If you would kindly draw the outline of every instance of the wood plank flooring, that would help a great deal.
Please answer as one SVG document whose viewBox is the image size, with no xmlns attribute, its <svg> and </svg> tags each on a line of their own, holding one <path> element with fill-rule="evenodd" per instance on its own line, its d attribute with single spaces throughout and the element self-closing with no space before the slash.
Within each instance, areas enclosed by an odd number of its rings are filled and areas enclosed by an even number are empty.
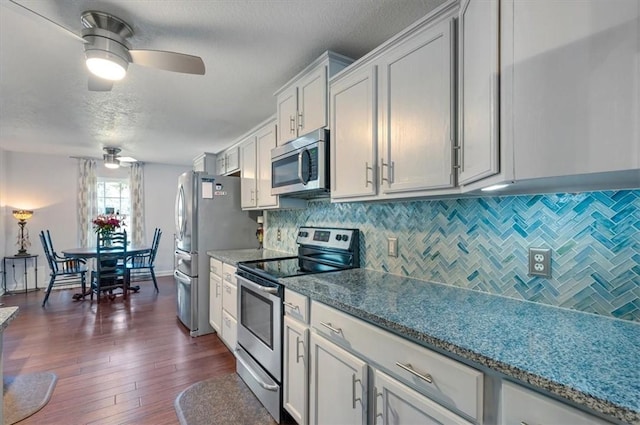
<svg viewBox="0 0 640 425">
<path fill-rule="evenodd" d="M 156 295 L 152 282 L 140 282 L 141 292 L 130 295 L 125 302 L 120 295 L 113 300 L 104 297 L 100 304 L 87 300 L 73 301 L 72 296 L 78 290 L 53 290 L 46 308 L 41 308 L 44 291 L 2 296 L 0 300 L 6 306 L 20 306 L 18 317 L 11 322 L 4 333 L 4 375 L 14 375 L 40 371 L 51 371 L 57 374 L 59 379 L 50 402 L 39 412 L 20 423 L 20 425 L 43 424 L 179 424 L 172 404 L 179 393 L 193 383 L 216 376 L 235 372 L 235 358 L 215 334 L 192 338 L 176 317 L 175 285 L 173 276 L 158 278 L 160 292 Z"/>
</svg>

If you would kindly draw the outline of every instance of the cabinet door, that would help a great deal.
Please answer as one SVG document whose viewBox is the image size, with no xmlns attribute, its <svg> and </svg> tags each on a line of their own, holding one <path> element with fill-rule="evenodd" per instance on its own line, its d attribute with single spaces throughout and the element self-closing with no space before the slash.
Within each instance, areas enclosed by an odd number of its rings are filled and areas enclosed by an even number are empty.
<svg viewBox="0 0 640 425">
<path fill-rule="evenodd" d="M 332 143 L 331 156 L 332 186 L 331 197 L 335 199 L 375 195 L 377 190 L 376 155 L 377 136 L 376 103 L 376 66 L 368 66 L 344 78 L 337 81 L 331 85 L 331 113 Z"/>
<path fill-rule="evenodd" d="M 281 145 L 296 138 L 297 134 L 297 87 L 294 86 L 277 96 L 277 126 L 278 130 L 277 135 L 277 144 Z"/>
<path fill-rule="evenodd" d="M 235 351 L 237 343 L 237 323 L 236 319 L 231 316 L 227 311 L 223 310 L 222 325 L 222 340 L 228 347 L 232 352 Z"/>
<path fill-rule="evenodd" d="M 277 206 L 279 198 L 275 195 L 271 195 L 272 178 L 271 173 L 271 149 L 276 148 L 276 128 L 274 124 L 269 124 L 257 133 L 256 137 L 257 151 L 257 206 L 260 208 Z"/>
<path fill-rule="evenodd" d="M 224 152 L 222 152 L 217 156 L 216 161 L 216 174 L 219 175 L 224 175 L 226 171 L 226 157 Z"/>
<path fill-rule="evenodd" d="M 298 115 L 297 119 L 298 135 L 303 135 L 320 128 L 327 126 L 327 66 L 321 66 L 316 70 L 303 78 L 298 84 Z"/>
<path fill-rule="evenodd" d="M 312 332 L 310 359 L 311 364 L 309 412 L 311 424 L 367 424 L 367 378 L 368 368 L 365 362 L 322 337 Z"/>
<path fill-rule="evenodd" d="M 561 403 L 512 383 L 504 382 L 502 386 L 501 397 L 501 418 L 499 424 L 504 425 L 541 424 L 570 424 L 593 425 L 605 425 L 609 423 L 600 419 Z"/>
<path fill-rule="evenodd" d="M 256 144 L 255 137 L 251 137 L 241 144 L 240 149 L 242 158 L 241 177 L 241 208 L 253 208 L 257 206 L 257 187 L 256 170 L 257 166 L 256 159 Z"/>
<path fill-rule="evenodd" d="M 309 390 L 308 385 L 308 349 L 309 331 L 308 327 L 285 315 L 284 322 L 284 332 L 283 363 L 284 367 L 283 380 L 283 403 L 284 407 L 292 416 L 298 424 L 308 424 L 308 394 Z"/>
<path fill-rule="evenodd" d="M 239 149 L 236 145 L 236 147 L 229 149 L 226 153 L 226 173 L 232 173 L 238 171 L 240 168 L 240 156 Z"/>
<path fill-rule="evenodd" d="M 373 417 L 373 424 L 410 424 L 439 425 L 450 424 L 471 425 L 471 423 L 465 420 L 421 394 L 378 370 L 374 371 L 374 391 L 373 398 L 374 402 Z"/>
<path fill-rule="evenodd" d="M 505 2 L 514 9 L 501 20 L 512 23 L 513 32 L 504 34 L 504 43 L 513 42 L 513 61 L 503 64 L 503 69 L 513 71 L 513 106 L 510 110 L 515 157 L 515 170 L 517 179 L 571 175 L 634 169 L 640 168 L 640 94 L 640 2 L 636 0 L 592 0 L 576 1 L 540 0 Z"/>
<path fill-rule="evenodd" d="M 209 305 L 210 314 L 209 321 L 211 325 L 217 333 L 221 333 L 222 311 L 222 279 L 212 271 L 210 274 Z"/>
<path fill-rule="evenodd" d="M 453 172 L 453 131 L 452 126 L 453 104 L 452 100 L 453 86 L 453 19 L 445 19 L 427 28 L 396 46 L 380 58 L 379 75 L 379 107 L 382 132 L 381 136 L 382 148 L 379 156 L 381 189 L 383 193 L 403 192 L 451 187 L 455 184 Z"/>
<path fill-rule="evenodd" d="M 495 174 L 499 172 L 499 109 L 498 105 L 499 63 L 498 57 L 499 35 L 499 0 L 464 0 L 460 8 L 458 34 L 458 55 L 459 83 L 458 87 L 459 111 L 458 120 L 459 168 L 458 181 L 461 186 Z"/>
</svg>

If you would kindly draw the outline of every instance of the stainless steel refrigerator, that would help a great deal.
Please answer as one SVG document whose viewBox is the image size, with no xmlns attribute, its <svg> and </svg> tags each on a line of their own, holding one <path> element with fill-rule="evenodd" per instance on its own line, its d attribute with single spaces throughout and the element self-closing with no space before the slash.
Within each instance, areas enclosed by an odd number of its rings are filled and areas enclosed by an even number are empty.
<svg viewBox="0 0 640 425">
<path fill-rule="evenodd" d="M 209 264 L 207 251 L 258 247 L 256 236 L 257 225 L 254 214 L 240 209 L 240 177 L 213 176 L 200 172 L 189 171 L 179 177 L 175 209 L 176 231 L 175 267 L 174 274 L 177 290 L 177 315 L 180 320 L 190 331 L 191 336 L 198 336 L 214 332 L 209 323 Z"/>
</svg>

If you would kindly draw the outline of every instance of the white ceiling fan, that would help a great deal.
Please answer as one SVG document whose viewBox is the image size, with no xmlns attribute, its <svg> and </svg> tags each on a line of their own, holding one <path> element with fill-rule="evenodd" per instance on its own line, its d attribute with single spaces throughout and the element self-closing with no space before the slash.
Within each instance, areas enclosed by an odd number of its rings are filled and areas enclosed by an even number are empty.
<svg viewBox="0 0 640 425">
<path fill-rule="evenodd" d="M 87 67 L 91 73 L 88 85 L 90 91 L 111 91 L 114 81 L 120 80 L 125 77 L 129 63 L 175 72 L 200 75 L 205 75 L 205 66 L 203 61 L 200 57 L 186 54 L 166 51 L 133 49 L 127 40 L 134 34 L 130 26 L 124 21 L 109 13 L 97 11 L 86 11 L 82 13 L 80 21 L 83 27 L 81 34 L 79 35 L 45 16 L 19 3 L 15 0 L 9 0 L 10 3 L 54 25 L 84 43 L 84 48 Z"/>
<path fill-rule="evenodd" d="M 123 166 L 130 166 L 130 164 L 138 161 L 134 158 L 121 156 L 117 155 L 121 152 L 121 149 L 116 147 L 104 147 L 103 149 L 105 153 L 103 155 L 104 163 L 105 167 L 112 169 L 120 168 L 118 167 Z"/>
</svg>

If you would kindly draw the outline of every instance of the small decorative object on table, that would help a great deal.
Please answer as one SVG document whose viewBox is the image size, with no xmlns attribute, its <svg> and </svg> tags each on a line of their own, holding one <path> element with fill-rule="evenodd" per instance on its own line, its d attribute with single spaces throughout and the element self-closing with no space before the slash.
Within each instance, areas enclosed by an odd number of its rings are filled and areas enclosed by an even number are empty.
<svg viewBox="0 0 640 425">
<path fill-rule="evenodd" d="M 103 239 L 107 240 L 115 231 L 125 225 L 124 221 L 124 217 L 118 214 L 114 215 L 113 214 L 109 215 L 98 215 L 93 221 L 94 229 L 96 233 L 102 235 Z"/>
</svg>

